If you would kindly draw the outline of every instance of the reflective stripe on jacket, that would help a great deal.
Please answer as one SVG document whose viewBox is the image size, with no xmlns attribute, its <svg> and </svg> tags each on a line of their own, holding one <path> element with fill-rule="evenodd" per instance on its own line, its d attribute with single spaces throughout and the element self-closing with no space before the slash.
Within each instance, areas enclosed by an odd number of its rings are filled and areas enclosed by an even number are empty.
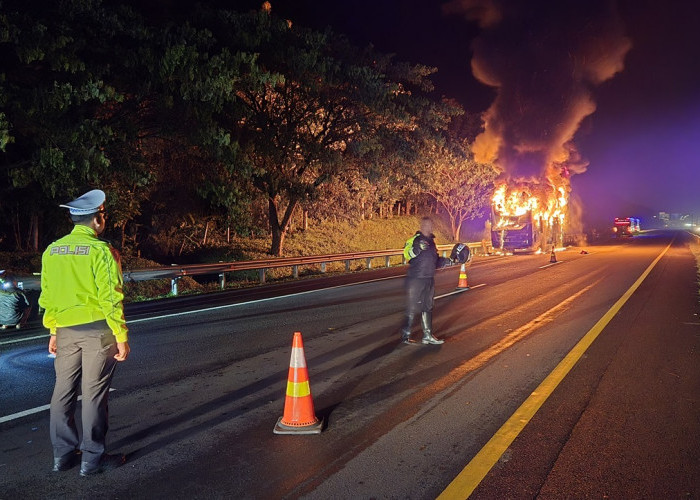
<svg viewBox="0 0 700 500">
<path fill-rule="evenodd" d="M 413 247 L 416 237 L 422 233 L 418 232 L 407 240 L 404 247 L 403 255 L 406 262 L 410 262 L 410 260 L 416 257 L 416 253 Z"/>
<path fill-rule="evenodd" d="M 105 320 L 119 343 L 127 341 L 128 334 L 123 311 L 123 280 L 118 253 L 108 243 L 98 239 L 94 230 L 84 225 L 75 225 L 71 233 L 51 244 L 43 253 L 42 260 L 40 306 L 45 309 L 43 324 L 54 335 L 57 327 L 67 327 Z"/>
<path fill-rule="evenodd" d="M 404 254 L 409 260 L 409 268 L 407 275 L 413 278 L 432 278 L 438 266 L 438 260 L 439 258 L 433 234 L 427 236 L 417 232 L 413 237 L 408 240 L 404 249 Z"/>
</svg>

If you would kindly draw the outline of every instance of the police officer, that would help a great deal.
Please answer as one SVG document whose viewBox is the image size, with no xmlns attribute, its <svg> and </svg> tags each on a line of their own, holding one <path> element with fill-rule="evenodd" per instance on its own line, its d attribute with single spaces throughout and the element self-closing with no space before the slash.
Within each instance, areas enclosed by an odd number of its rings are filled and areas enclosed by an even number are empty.
<svg viewBox="0 0 700 500">
<path fill-rule="evenodd" d="M 439 257 L 434 240 L 432 220 L 428 217 L 424 217 L 421 221 L 420 228 L 413 237 L 408 240 L 404 248 L 404 256 L 409 263 L 406 285 L 406 307 L 405 322 L 401 332 L 403 342 L 407 344 L 416 343 L 411 338 L 411 327 L 416 313 L 420 312 L 423 332 L 422 344 L 441 344 L 445 341 L 432 336 L 432 314 L 434 290 L 434 275 L 437 268 L 447 267 L 452 262 L 448 259 Z"/>
<path fill-rule="evenodd" d="M 80 476 L 87 476 L 116 468 L 125 462 L 125 456 L 105 454 L 105 437 L 108 427 L 108 395 L 111 381 L 117 362 L 126 360 L 130 351 L 122 303 L 122 287 L 123 281 L 118 254 L 108 243 L 97 238 L 105 229 L 105 193 L 100 190 L 93 190 L 60 207 L 68 208 L 74 227 L 71 233 L 51 244 L 43 253 L 42 262 L 40 306 L 44 309 L 43 325 L 50 330 L 49 352 L 55 355 L 56 381 L 50 407 L 50 429 L 54 458 L 53 471 L 66 471 L 81 461 Z M 79 384 L 82 379 L 82 440 L 80 440 L 74 417 Z"/>
</svg>

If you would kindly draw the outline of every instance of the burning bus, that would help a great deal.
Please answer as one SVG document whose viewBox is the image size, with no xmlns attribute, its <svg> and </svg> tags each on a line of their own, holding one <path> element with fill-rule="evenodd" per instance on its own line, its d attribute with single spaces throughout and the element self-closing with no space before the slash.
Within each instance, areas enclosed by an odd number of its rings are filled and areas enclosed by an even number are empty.
<svg viewBox="0 0 700 500">
<path fill-rule="evenodd" d="M 507 253 L 522 252 L 546 252 L 553 248 L 562 247 L 564 242 L 564 227 L 567 215 L 568 193 L 565 184 L 554 186 L 546 181 L 542 183 L 533 181 L 516 183 L 504 181 L 497 186 L 492 199 L 491 212 L 491 238 L 493 248 Z"/>
</svg>

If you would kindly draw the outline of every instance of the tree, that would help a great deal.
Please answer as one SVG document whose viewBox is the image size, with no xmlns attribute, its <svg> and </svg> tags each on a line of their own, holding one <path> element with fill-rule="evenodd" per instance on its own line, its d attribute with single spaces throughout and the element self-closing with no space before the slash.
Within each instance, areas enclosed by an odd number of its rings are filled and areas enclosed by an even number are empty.
<svg viewBox="0 0 700 500">
<path fill-rule="evenodd" d="M 425 192 L 434 199 L 449 217 L 453 237 L 454 241 L 459 241 L 462 226 L 465 221 L 479 216 L 484 207 L 488 205 L 490 196 L 493 190 L 493 182 L 497 176 L 497 172 L 493 165 L 475 162 L 470 146 L 467 141 L 454 139 L 442 144 L 433 144 L 428 147 L 424 160 L 426 174 L 425 179 L 426 187 Z"/>
<path fill-rule="evenodd" d="M 25 241 L 23 226 L 38 231 L 37 215 L 55 212 L 55 205 L 90 187 L 102 187 L 109 193 L 110 223 L 125 243 L 128 224 L 147 229 L 149 214 L 157 209 L 171 216 L 202 215 L 213 210 L 231 216 L 244 207 L 236 143 L 231 137 L 231 115 L 234 111 L 235 87 L 241 68 L 252 61 L 254 56 L 233 52 L 213 38 L 210 31 L 183 23 L 152 26 L 131 9 L 105 5 L 99 0 L 69 0 L 39 7 L 32 2 L 4 2 L 0 22 L 0 175 L 7 180 L 2 187 L 4 220 L 13 220 L 18 249 Z"/>
<path fill-rule="evenodd" d="M 129 89 L 127 98 L 110 112 L 110 119 L 127 132 L 119 150 L 112 151 L 124 161 L 143 164 L 149 176 L 148 182 L 125 182 L 133 209 L 122 218 L 124 225 L 132 220 L 140 227 L 157 231 L 178 227 L 188 230 L 183 221 L 199 220 L 213 215 L 224 216 L 229 222 L 244 212 L 248 198 L 247 168 L 240 155 L 238 145 L 232 133 L 239 114 L 236 107 L 235 89 L 241 73 L 253 62 L 254 56 L 233 51 L 213 35 L 206 25 L 201 26 L 202 11 L 193 11 L 193 22 L 169 23 L 149 27 L 136 53 L 124 58 L 128 66 L 125 77 L 119 78 L 119 88 Z M 125 46 L 125 56 L 134 49 Z M 142 234 L 140 239 L 147 239 L 148 234 Z"/>
<path fill-rule="evenodd" d="M 17 248 L 38 249 L 40 216 L 55 210 L 56 203 L 90 185 L 108 170 L 110 163 L 103 147 L 112 134 L 96 120 L 95 111 L 106 101 L 120 99 L 116 90 L 106 82 L 110 67 L 105 54 L 110 54 L 110 44 L 115 34 L 122 31 L 124 18 L 104 10 L 98 1 L 85 0 L 63 2 L 50 5 L 39 2 L 3 2 L 3 10 L 0 16 L 0 117 L 0 170 L 4 179 L 2 217 L 12 216 L 16 221 L 15 239 Z M 28 245 L 24 245 L 24 227 L 29 234 Z"/>
<path fill-rule="evenodd" d="M 34 0 L 1 0 L 0 26 L 0 232 L 14 235 L 16 248 L 34 248 L 64 229 L 56 205 L 90 188 L 103 187 L 108 193 L 110 236 L 134 245 L 147 242 L 154 233 L 182 239 L 201 221 L 218 218 L 242 232 L 263 227 L 258 207 L 263 200 L 272 237 L 270 253 L 280 255 L 294 209 L 339 196 L 349 217 L 363 217 L 378 206 L 392 208 L 396 201 L 415 197 L 424 171 L 420 163 L 424 143 L 436 143 L 459 108 L 430 98 L 432 68 L 397 62 L 370 47 L 358 48 L 331 31 L 318 32 L 295 26 L 265 10 L 245 14 L 198 5 L 174 20 L 136 2 L 104 2 L 100 0 L 65 0 L 48 4 Z M 325 208 L 342 209 L 331 200 Z M 47 234 L 39 239 L 39 227 L 47 229 Z"/>
<path fill-rule="evenodd" d="M 415 97 L 431 87 L 427 77 L 434 69 L 393 63 L 390 57 L 377 54 L 372 48 L 358 49 L 350 45 L 346 39 L 329 31 L 320 33 L 293 26 L 265 11 L 238 18 L 245 25 L 229 32 L 248 34 L 248 38 L 234 42 L 246 51 L 260 54 L 255 64 L 261 73 L 253 73 L 242 79 L 240 89 L 237 94 L 247 109 L 240 137 L 242 147 L 252 166 L 252 184 L 267 198 L 269 220 L 272 237 L 270 254 L 281 255 L 289 222 L 296 206 L 301 202 L 310 199 L 322 184 L 357 166 L 373 153 L 382 149 L 382 139 L 389 135 L 399 138 L 405 129 L 416 129 L 417 110 L 430 114 L 422 108 L 428 103 Z M 258 34 L 258 38 L 250 39 L 250 33 Z"/>
</svg>

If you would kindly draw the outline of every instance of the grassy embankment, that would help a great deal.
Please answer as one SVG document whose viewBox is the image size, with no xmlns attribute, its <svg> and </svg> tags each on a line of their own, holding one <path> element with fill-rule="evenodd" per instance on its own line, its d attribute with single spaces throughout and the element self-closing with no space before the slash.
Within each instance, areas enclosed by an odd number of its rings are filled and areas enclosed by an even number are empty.
<svg viewBox="0 0 700 500">
<path fill-rule="evenodd" d="M 345 222 L 337 223 L 326 223 L 288 235 L 284 248 L 286 257 L 308 255 L 343 253 L 355 251 L 378 250 L 403 248 L 404 242 L 418 229 L 420 218 L 415 216 L 403 216 L 390 219 L 365 220 L 355 226 Z M 265 259 L 271 257 L 266 253 L 270 243 L 269 238 L 253 239 L 236 238 L 230 246 L 202 248 L 193 261 L 202 263 L 223 261 Z M 125 284 L 126 301 L 137 301 L 169 296 L 170 290 L 170 280 L 154 280 L 150 281 Z M 0 269 L 10 269 L 19 274 L 29 274 L 40 271 L 40 255 L 0 252 Z M 181 294 L 208 292 L 218 290 L 220 285 L 213 278 L 208 282 L 187 277 L 180 280 L 177 288 Z M 257 271 L 227 274 L 228 288 L 248 286 L 258 283 Z M 123 265 L 125 271 L 169 265 L 125 255 Z M 437 244 L 451 243 L 449 228 L 436 219 L 435 230 Z M 267 273 L 267 281 L 288 279 L 291 275 L 290 268 L 270 269 Z M 317 265 L 299 269 L 300 277 L 318 276 L 320 271 Z M 327 264 L 327 273 L 344 272 L 345 264 L 341 262 Z M 351 269 L 355 271 L 365 269 L 367 264 L 363 260 L 353 262 Z M 396 265 L 401 261 L 400 257 L 394 257 L 391 262 Z M 383 265 L 383 259 L 378 259 L 373 265 Z M 470 241 L 480 238 L 474 236 Z"/>
</svg>

